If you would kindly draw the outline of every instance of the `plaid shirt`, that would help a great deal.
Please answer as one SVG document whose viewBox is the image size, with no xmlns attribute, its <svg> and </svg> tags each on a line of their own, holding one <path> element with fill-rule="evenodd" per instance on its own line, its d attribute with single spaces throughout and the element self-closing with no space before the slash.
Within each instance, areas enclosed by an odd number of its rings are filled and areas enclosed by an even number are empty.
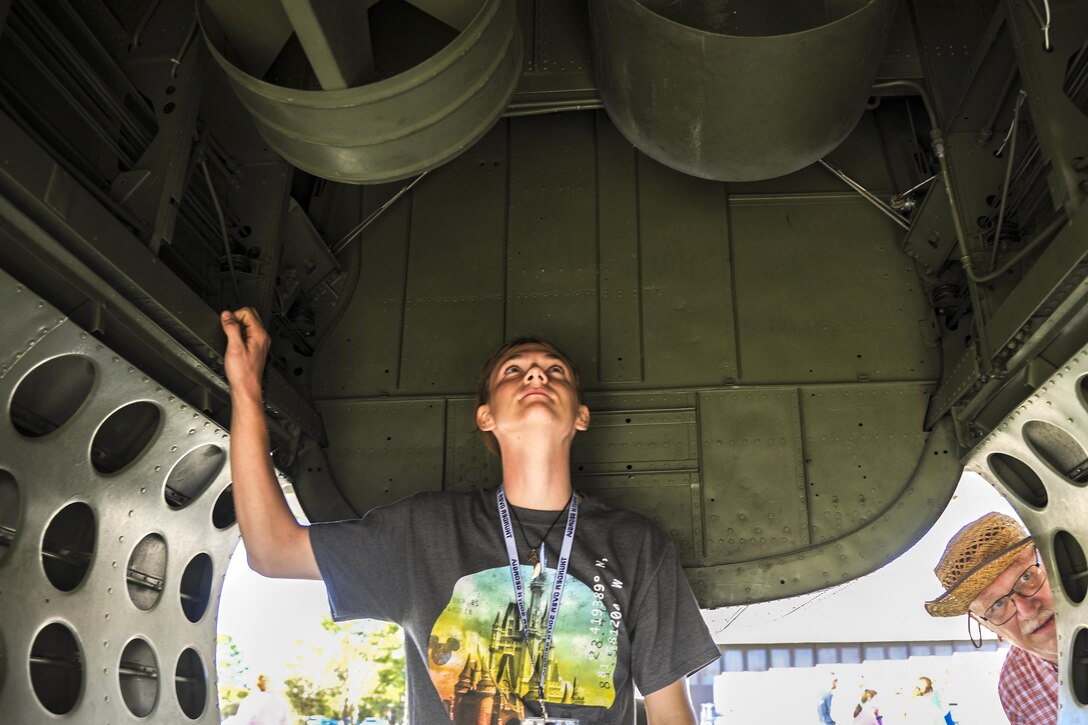
<svg viewBox="0 0 1088 725">
<path fill-rule="evenodd" d="M 1011 646 L 1000 673 L 998 687 L 999 697 L 1011 725 L 1058 725 L 1058 674 L 1053 664 L 1016 646 Z"/>
</svg>

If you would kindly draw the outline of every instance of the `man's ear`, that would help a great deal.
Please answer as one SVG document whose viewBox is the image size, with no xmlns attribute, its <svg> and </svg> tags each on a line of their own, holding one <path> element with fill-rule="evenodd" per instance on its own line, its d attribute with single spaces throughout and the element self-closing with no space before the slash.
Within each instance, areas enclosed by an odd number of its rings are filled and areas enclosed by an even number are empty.
<svg viewBox="0 0 1088 725">
<path fill-rule="evenodd" d="M 586 405 L 579 405 L 578 412 L 575 423 L 575 429 L 578 431 L 584 431 L 588 429 L 590 421 L 590 411 Z"/>
<path fill-rule="evenodd" d="M 476 422 L 478 430 L 485 432 L 489 432 L 494 430 L 496 426 L 490 410 L 490 406 L 486 404 L 481 404 L 476 411 Z"/>
</svg>

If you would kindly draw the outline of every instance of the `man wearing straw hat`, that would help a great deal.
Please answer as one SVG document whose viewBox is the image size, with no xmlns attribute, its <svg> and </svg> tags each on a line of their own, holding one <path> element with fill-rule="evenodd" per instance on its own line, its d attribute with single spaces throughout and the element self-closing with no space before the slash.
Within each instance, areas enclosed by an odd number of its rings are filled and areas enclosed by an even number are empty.
<svg viewBox="0 0 1088 725">
<path fill-rule="evenodd" d="M 1012 725 L 1045 725 L 1058 723 L 1057 634 L 1052 592 L 1036 548 L 1030 536 L 1016 520 L 1001 513 L 989 513 L 964 527 L 952 538 L 934 571 L 946 593 L 924 605 L 931 616 L 943 617 L 967 614 L 969 633 L 974 643 L 971 620 L 992 631 L 1012 645 L 1000 673 L 998 691 L 1002 705 Z M 981 629 L 976 646 L 981 646 Z"/>
</svg>

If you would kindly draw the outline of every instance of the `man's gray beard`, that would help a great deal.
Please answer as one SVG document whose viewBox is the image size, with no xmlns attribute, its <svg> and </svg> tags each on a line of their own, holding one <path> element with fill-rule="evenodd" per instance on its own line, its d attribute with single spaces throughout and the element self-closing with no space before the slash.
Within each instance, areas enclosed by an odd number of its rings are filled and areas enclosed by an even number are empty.
<svg viewBox="0 0 1088 725">
<path fill-rule="evenodd" d="M 1028 636 L 1033 632 L 1048 619 L 1055 614 L 1053 609 L 1048 608 L 1039 611 L 1035 617 L 1025 622 L 1021 622 L 1020 631 L 1021 635 Z"/>
</svg>

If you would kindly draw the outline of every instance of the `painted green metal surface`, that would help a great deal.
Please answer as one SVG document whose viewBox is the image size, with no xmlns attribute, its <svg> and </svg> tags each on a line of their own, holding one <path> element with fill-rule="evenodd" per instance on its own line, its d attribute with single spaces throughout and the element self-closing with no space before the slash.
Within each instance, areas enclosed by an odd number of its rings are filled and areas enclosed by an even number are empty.
<svg viewBox="0 0 1088 725">
<path fill-rule="evenodd" d="M 646 154 L 674 168 L 698 177 L 734 181 L 773 178 L 801 169 L 840 145 L 861 116 L 895 10 L 896 0 L 818 4 L 799 2 L 788 10 L 779 5 L 747 1 L 725 10 L 717 3 L 661 3 L 642 0 L 603 0 L 590 4 L 594 38 L 594 65 L 604 105 L 623 134 Z"/>
<path fill-rule="evenodd" d="M 406 178 L 447 162 L 481 137 L 502 113 L 516 85 L 523 54 L 514 4 L 497 0 L 488 0 L 466 29 L 424 62 L 384 80 L 337 90 L 307 90 L 275 84 L 246 73 L 229 58 L 229 42 L 202 4 L 201 25 L 207 48 L 229 79 L 268 144 L 294 165 L 319 177 L 352 183 L 371 183 Z"/>
<path fill-rule="evenodd" d="M 475 488 L 497 484 L 500 469 L 473 434 L 473 392 L 480 359 L 502 340 L 529 333 L 555 338 L 581 368 L 594 414 L 590 430 L 576 438 L 572 469 L 579 487 L 650 516 L 671 534 L 687 567 L 736 567 L 856 537 L 914 486 L 919 460 L 930 440 L 923 419 L 939 373 L 932 317 L 911 261 L 901 252 L 901 230 L 863 200 L 837 191 L 840 181 L 822 171 L 799 182 L 822 193 L 732 193 L 726 184 L 682 175 L 637 152 L 599 112 L 503 120 L 476 146 L 420 183 L 409 204 L 393 208 L 346 257 L 359 274 L 346 313 L 328 330 L 314 360 L 313 388 L 331 428 L 345 431 L 329 452 L 336 479 L 353 505 L 375 505 L 418 490 Z M 866 163 L 880 139 L 865 125 L 843 155 L 862 175 L 881 181 L 880 165 Z M 790 563 L 775 593 L 794 594 L 823 581 Z M 437 438 L 424 445 L 398 445 L 396 441 L 418 441 L 422 430 Z M 939 453 L 955 468 L 955 450 L 942 446 Z"/>
</svg>

